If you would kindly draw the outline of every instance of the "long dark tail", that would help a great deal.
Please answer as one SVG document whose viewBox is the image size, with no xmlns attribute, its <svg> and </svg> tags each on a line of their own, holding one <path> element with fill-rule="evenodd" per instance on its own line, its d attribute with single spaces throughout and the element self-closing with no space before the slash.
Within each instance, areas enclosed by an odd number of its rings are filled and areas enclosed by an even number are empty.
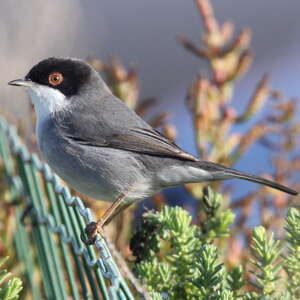
<svg viewBox="0 0 300 300">
<path fill-rule="evenodd" d="M 299 194 L 298 192 L 285 186 L 270 180 L 254 175 L 238 171 L 237 170 L 220 165 L 210 162 L 204 161 L 201 161 L 197 162 L 199 168 L 213 173 L 215 172 L 216 174 L 215 179 L 218 180 L 218 177 L 222 178 L 223 176 L 223 179 L 236 178 L 253 182 L 265 185 L 270 187 L 284 192 L 295 196 Z"/>
</svg>

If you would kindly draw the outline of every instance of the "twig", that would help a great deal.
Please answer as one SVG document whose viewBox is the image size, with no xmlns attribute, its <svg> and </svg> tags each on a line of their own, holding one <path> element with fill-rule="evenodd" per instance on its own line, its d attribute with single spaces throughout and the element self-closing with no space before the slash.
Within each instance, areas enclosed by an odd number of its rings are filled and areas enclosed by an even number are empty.
<svg viewBox="0 0 300 300">
<path fill-rule="evenodd" d="M 138 280 L 131 271 L 128 266 L 126 262 L 122 256 L 120 254 L 113 243 L 112 242 L 106 235 L 105 238 L 109 249 L 117 263 L 120 269 L 123 276 L 128 279 L 138 293 L 146 300 L 153 300 L 145 289 L 138 281 Z"/>
<path fill-rule="evenodd" d="M 197 56 L 202 58 L 206 58 L 210 56 L 209 52 L 197 47 L 192 43 L 185 37 L 183 36 L 179 36 L 177 39 L 178 41 L 184 48 L 192 53 Z"/>
<path fill-rule="evenodd" d="M 211 4 L 208 0 L 196 0 L 196 5 L 202 17 L 204 26 L 206 31 L 209 33 L 212 33 L 219 32 L 219 26 L 214 15 L 214 13 Z"/>
</svg>

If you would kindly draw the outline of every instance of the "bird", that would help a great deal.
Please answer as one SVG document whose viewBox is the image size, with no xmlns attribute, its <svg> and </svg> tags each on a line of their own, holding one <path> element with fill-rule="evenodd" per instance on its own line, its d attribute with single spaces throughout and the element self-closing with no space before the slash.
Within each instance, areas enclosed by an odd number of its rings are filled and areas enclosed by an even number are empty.
<svg viewBox="0 0 300 300">
<path fill-rule="evenodd" d="M 98 72 L 83 60 L 73 58 L 51 57 L 41 61 L 32 67 L 24 78 L 10 81 L 9 85 L 25 87 L 31 99 L 37 117 L 36 126 L 36 132 L 38 147 L 44 159 L 57 175 L 79 192 L 95 199 L 112 203 L 98 221 L 88 224 L 85 230 L 87 237 L 87 245 L 95 242 L 97 234 L 101 232 L 104 225 L 108 223 L 114 216 L 131 204 L 151 196 L 166 188 L 191 183 L 217 181 L 231 179 L 238 179 L 250 181 L 279 190 L 291 195 L 298 195 L 297 191 L 275 182 L 267 179 L 195 157 L 183 150 L 148 124 L 122 101 L 114 96 Z"/>
</svg>

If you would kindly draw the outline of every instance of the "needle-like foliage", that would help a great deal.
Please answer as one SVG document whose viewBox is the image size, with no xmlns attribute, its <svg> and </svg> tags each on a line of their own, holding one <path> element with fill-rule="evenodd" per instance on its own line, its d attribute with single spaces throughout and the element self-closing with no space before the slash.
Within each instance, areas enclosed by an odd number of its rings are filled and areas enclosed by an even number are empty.
<svg viewBox="0 0 300 300">
<path fill-rule="evenodd" d="M 254 275 L 254 279 L 249 282 L 259 291 L 253 294 L 257 298 L 259 294 L 264 298 L 268 298 L 275 294 L 279 287 L 279 278 L 280 280 L 279 272 L 281 268 L 281 263 L 277 262 L 281 251 L 280 242 L 275 240 L 272 233 L 268 238 L 265 228 L 260 226 L 255 228 L 252 235 L 252 239 L 251 252 L 253 256 L 251 262 L 255 269 L 250 271 Z"/>
<path fill-rule="evenodd" d="M 240 287 L 241 279 L 236 275 L 231 275 L 226 273 L 224 265 L 220 261 L 220 254 L 216 246 L 209 244 L 216 238 L 222 239 L 228 234 L 230 226 L 233 220 L 233 215 L 230 211 L 224 214 L 220 209 L 222 198 L 220 194 L 216 194 L 211 189 L 207 189 L 205 196 L 205 206 L 204 213 L 208 219 L 203 224 L 203 229 L 191 223 L 192 218 L 186 211 L 178 207 L 172 207 L 165 206 L 161 212 L 149 212 L 144 215 L 144 222 L 133 238 L 131 245 L 133 252 L 137 257 L 135 271 L 139 278 L 147 285 L 150 292 L 160 293 L 169 299 L 233 299 L 236 289 Z M 140 252 L 141 241 L 143 248 L 148 250 Z M 230 284 L 231 281 L 232 290 L 229 290 Z M 210 221 L 208 217 L 213 217 Z"/>
<path fill-rule="evenodd" d="M 0 300 L 15 300 L 19 299 L 19 295 L 22 289 L 22 282 L 19 278 L 15 277 L 8 279 L 11 277 L 11 273 L 7 272 L 7 270 L 5 269 L 1 269 L 0 272 Z M 0 267 L 2 267 L 5 262 L 6 262 L 8 258 L 5 258 L 0 260 Z"/>
<path fill-rule="evenodd" d="M 283 256 L 284 262 L 284 267 L 288 276 L 288 280 L 286 281 L 286 285 L 287 289 L 291 295 L 291 299 L 295 300 L 300 298 L 300 215 L 299 210 L 293 208 L 289 209 L 286 221 L 287 241 L 288 245 L 287 246 L 288 250 L 286 255 Z"/>
<path fill-rule="evenodd" d="M 207 300 L 236 299 L 268 299 L 272 300 L 289 299 L 294 300 L 299 299 L 300 267 L 300 212 L 292 207 L 288 212 L 286 220 L 286 236 L 287 246 L 285 250 L 284 244 L 275 238 L 273 233 L 268 234 L 265 228 L 261 226 L 257 227 L 253 230 L 251 241 L 251 259 L 244 265 L 238 265 L 234 267 L 226 266 L 224 259 L 224 254 L 217 246 L 222 241 L 226 241 L 226 235 L 222 234 L 208 235 L 202 228 L 191 223 L 191 218 L 187 212 L 180 207 L 165 207 L 159 212 L 147 212 L 144 216 L 144 221 L 141 229 L 137 231 L 132 241 L 133 252 L 138 258 L 135 265 L 135 271 L 154 299 L 194 299 Z M 222 200 L 221 195 L 213 193 L 211 189 L 206 195 L 208 203 L 215 203 L 213 216 L 221 221 L 211 223 L 210 231 L 230 233 L 229 222 L 224 222 L 228 218 L 217 210 Z M 143 247 L 148 250 L 137 256 L 139 249 L 133 247 L 134 243 L 143 240 Z M 212 216 L 210 210 L 204 210 L 208 215 Z M 147 232 L 146 228 L 151 229 Z"/>
</svg>

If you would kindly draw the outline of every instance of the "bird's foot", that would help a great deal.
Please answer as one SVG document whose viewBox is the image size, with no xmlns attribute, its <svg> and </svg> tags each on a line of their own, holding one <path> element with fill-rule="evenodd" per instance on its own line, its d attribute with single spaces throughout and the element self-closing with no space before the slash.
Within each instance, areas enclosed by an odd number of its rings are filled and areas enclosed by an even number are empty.
<svg viewBox="0 0 300 300">
<path fill-rule="evenodd" d="M 126 195 L 122 193 L 119 196 L 109 207 L 104 213 L 100 219 L 96 222 L 92 222 L 87 225 L 84 231 L 85 234 L 82 234 L 81 237 L 82 241 L 87 245 L 91 245 L 95 243 L 97 239 L 97 235 L 99 234 L 103 234 L 103 226 L 107 224 L 110 220 L 113 215 L 114 212 L 119 206 L 123 201 L 126 196 Z"/>
<path fill-rule="evenodd" d="M 92 222 L 87 225 L 84 231 L 85 234 L 82 234 L 81 237 L 82 241 L 87 245 L 92 245 L 96 242 L 97 238 L 97 235 L 103 233 L 103 223 L 101 219 L 96 222 Z"/>
</svg>

